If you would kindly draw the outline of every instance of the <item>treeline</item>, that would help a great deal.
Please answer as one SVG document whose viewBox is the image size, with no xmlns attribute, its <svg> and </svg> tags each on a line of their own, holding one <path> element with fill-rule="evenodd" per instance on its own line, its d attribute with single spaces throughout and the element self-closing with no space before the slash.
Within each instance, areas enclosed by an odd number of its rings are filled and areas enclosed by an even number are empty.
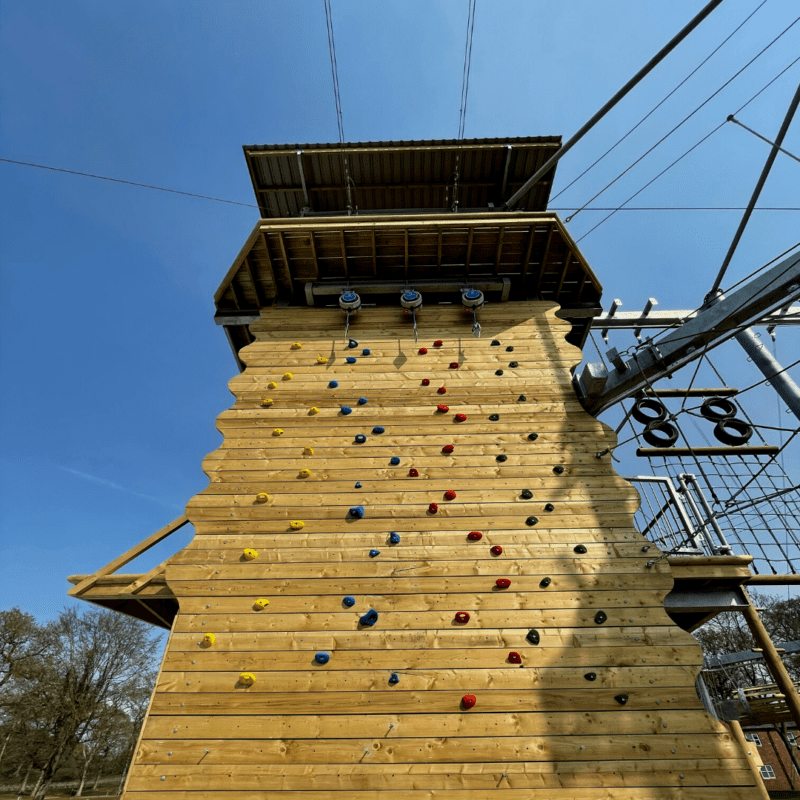
<svg viewBox="0 0 800 800">
<path fill-rule="evenodd" d="M 64 610 L 55 621 L 39 625 L 33 616 L 16 608 L 0 612 L 0 782 L 22 795 L 40 800 L 53 781 L 76 780 L 78 797 L 87 787 L 96 786 L 104 775 L 120 775 L 128 768 L 155 681 L 162 638 L 152 627 L 135 619 L 91 607 L 80 613 L 74 608 Z"/>
</svg>

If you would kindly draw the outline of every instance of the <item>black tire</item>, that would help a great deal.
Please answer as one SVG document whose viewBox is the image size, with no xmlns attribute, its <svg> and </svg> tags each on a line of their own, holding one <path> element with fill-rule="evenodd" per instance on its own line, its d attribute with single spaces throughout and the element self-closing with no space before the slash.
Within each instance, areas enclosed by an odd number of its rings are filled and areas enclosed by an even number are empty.
<svg viewBox="0 0 800 800">
<path fill-rule="evenodd" d="M 729 419 L 735 417 L 737 412 L 737 407 L 732 401 L 726 398 L 718 397 L 710 397 L 703 402 L 700 408 L 701 415 L 705 418 L 716 422 Z"/>
<path fill-rule="evenodd" d="M 662 422 L 666 419 L 668 413 L 661 401 L 655 398 L 644 397 L 636 400 L 631 414 L 635 420 L 645 425 Z M 649 411 L 653 413 L 645 413 Z"/>
<path fill-rule="evenodd" d="M 662 421 L 648 424 L 642 434 L 645 441 L 653 447 L 672 447 L 677 441 L 679 437 L 679 432 L 676 426 L 669 422 Z"/>
<path fill-rule="evenodd" d="M 737 418 L 719 420 L 714 429 L 713 433 L 716 439 L 724 444 L 732 446 L 741 446 L 747 443 L 753 434 L 753 427 L 748 423 Z"/>
</svg>

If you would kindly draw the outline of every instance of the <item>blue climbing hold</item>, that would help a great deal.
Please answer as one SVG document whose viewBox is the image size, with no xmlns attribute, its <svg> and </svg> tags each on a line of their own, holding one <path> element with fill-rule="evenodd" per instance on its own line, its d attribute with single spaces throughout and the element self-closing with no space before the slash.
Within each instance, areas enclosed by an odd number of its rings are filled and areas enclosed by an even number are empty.
<svg viewBox="0 0 800 800">
<path fill-rule="evenodd" d="M 351 407 L 347 406 L 342 406 L 341 405 L 340 410 L 343 415 L 348 415 L 352 413 L 352 411 Z"/>
<path fill-rule="evenodd" d="M 319 652 L 315 654 L 315 661 L 319 664 L 326 664 L 330 659 L 330 655 L 326 652 Z"/>
<path fill-rule="evenodd" d="M 338 381 L 334 380 L 330 380 L 328 384 L 328 388 L 337 388 L 339 384 L 338 385 Z"/>
<path fill-rule="evenodd" d="M 357 401 L 359 405 L 364 405 L 368 403 L 368 398 L 366 397 L 360 397 Z"/>
<path fill-rule="evenodd" d="M 393 685 L 399 683 L 400 678 L 398 674 L 396 673 L 392 673 L 389 678 L 388 682 Z"/>
<path fill-rule="evenodd" d="M 390 460 L 390 464 L 395 466 L 400 464 L 400 458 L 396 456 L 392 456 Z"/>
<path fill-rule="evenodd" d="M 353 487 L 358 489 L 362 488 L 362 485 L 360 481 L 357 481 Z"/>
<path fill-rule="evenodd" d="M 367 356 L 371 354 L 371 353 L 370 349 L 363 349 L 362 351 L 362 355 Z"/>
<path fill-rule="evenodd" d="M 351 607 L 355 605 L 356 601 L 355 597 L 351 596 L 345 596 L 343 600 L 344 605 L 347 607 Z"/>
<path fill-rule="evenodd" d="M 378 619 L 378 612 L 373 609 L 361 616 L 359 620 L 359 624 L 372 627 L 377 621 Z"/>
<path fill-rule="evenodd" d="M 349 364 L 355 364 L 357 361 L 358 360 L 354 357 L 346 357 L 346 362 Z"/>
<path fill-rule="evenodd" d="M 399 534 L 395 532 L 391 532 L 389 538 L 390 543 L 395 544 L 399 543 L 401 540 L 401 538 Z"/>
<path fill-rule="evenodd" d="M 371 549 L 369 552 L 369 555 L 372 559 L 380 554 L 380 550 L 375 549 Z"/>
<path fill-rule="evenodd" d="M 352 516 L 358 518 L 363 518 L 364 514 L 364 506 L 360 505 L 359 506 L 351 507 L 349 511 Z"/>
<path fill-rule="evenodd" d="M 361 444 L 366 442 L 366 436 L 363 434 L 356 434 L 354 438 L 355 442 Z"/>
<path fill-rule="evenodd" d="M 348 347 L 351 349 L 355 348 L 359 345 L 358 344 L 357 340 L 350 338 L 348 343 Z"/>
<path fill-rule="evenodd" d="M 372 429 L 372 433 L 378 435 L 382 434 L 385 432 L 385 428 L 382 426 L 376 426 Z"/>
</svg>

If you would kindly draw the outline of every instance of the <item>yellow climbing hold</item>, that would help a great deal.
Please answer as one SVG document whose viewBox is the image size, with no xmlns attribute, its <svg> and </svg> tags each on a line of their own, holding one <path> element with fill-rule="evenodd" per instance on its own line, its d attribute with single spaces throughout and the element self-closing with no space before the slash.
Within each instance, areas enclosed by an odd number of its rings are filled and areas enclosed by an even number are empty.
<svg viewBox="0 0 800 800">
<path fill-rule="evenodd" d="M 254 603 L 254 608 L 258 610 L 262 610 L 268 605 L 270 601 L 265 598 L 258 598 Z"/>
<path fill-rule="evenodd" d="M 269 500 L 269 496 L 266 492 L 257 493 L 256 500 L 259 503 L 263 503 L 268 501 Z"/>
<path fill-rule="evenodd" d="M 308 469 L 301 469 L 298 475 L 298 477 L 303 478 L 309 477 L 311 475 L 311 471 Z"/>
<path fill-rule="evenodd" d="M 268 388 L 273 389 L 277 388 L 277 383 L 273 381 L 272 381 L 268 383 Z"/>
<path fill-rule="evenodd" d="M 252 673 L 244 672 L 239 675 L 239 683 L 245 686 L 252 686 L 256 679 L 255 675 Z"/>
<path fill-rule="evenodd" d="M 292 379 L 293 378 L 293 374 L 289 372 L 285 372 L 283 376 L 283 380 L 287 381 Z"/>
<path fill-rule="evenodd" d="M 261 406 L 264 407 L 268 407 L 273 405 L 274 401 L 274 400 L 270 398 L 266 398 L 261 401 Z"/>
<path fill-rule="evenodd" d="M 272 435 L 275 436 L 279 436 L 283 434 L 284 433 L 283 429 L 277 428 L 272 431 Z"/>
<path fill-rule="evenodd" d="M 309 414 L 314 415 L 319 413 L 319 408 L 317 407 L 311 407 L 309 410 Z"/>
<path fill-rule="evenodd" d="M 290 527 L 294 530 L 299 530 L 305 527 L 305 523 L 302 521 L 291 521 L 290 523 Z"/>
<path fill-rule="evenodd" d="M 243 556 L 245 560 L 253 560 L 257 558 L 259 554 L 257 550 L 250 548 L 245 548 L 243 551 Z"/>
<path fill-rule="evenodd" d="M 303 451 L 304 456 L 305 455 L 314 455 L 314 449 L 310 447 L 305 447 Z"/>
<path fill-rule="evenodd" d="M 205 647 L 210 647 L 216 642 L 216 638 L 215 634 L 211 633 L 206 633 L 202 639 L 201 645 Z"/>
<path fill-rule="evenodd" d="M 299 342 L 294 342 L 292 345 L 292 349 L 301 349 L 303 345 Z"/>
<path fill-rule="evenodd" d="M 320 364 L 324 364 L 328 363 L 328 358 L 320 355 L 318 356 L 317 357 L 317 363 Z"/>
</svg>

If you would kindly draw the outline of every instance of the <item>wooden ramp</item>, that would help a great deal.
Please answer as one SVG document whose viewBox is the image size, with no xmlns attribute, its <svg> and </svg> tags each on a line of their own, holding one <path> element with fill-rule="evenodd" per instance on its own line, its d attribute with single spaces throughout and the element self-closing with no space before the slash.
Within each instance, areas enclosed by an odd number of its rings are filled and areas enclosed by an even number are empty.
<svg viewBox="0 0 800 800">
<path fill-rule="evenodd" d="M 481 310 L 482 338 L 472 337 L 472 316 L 454 305 L 425 308 L 419 316 L 419 341 L 400 309 L 366 308 L 350 325 L 353 349 L 344 337 L 344 316 L 338 309 L 271 308 L 250 328 L 257 340 L 239 353 L 248 368 L 229 383 L 237 403 L 217 419 L 225 442 L 203 462 L 212 483 L 186 506 L 196 538 L 166 564 L 165 581 L 180 605 L 124 796 L 130 800 L 263 800 L 329 800 L 608 799 L 732 800 L 758 797 L 746 757 L 725 727 L 704 712 L 693 685 L 703 659 L 698 644 L 668 618 L 662 602 L 674 583 L 669 565 L 659 555 L 631 526 L 639 495 L 595 454 L 614 443 L 614 433 L 582 410 L 570 386 L 570 368 L 580 361 L 580 351 L 563 340 L 570 327 L 556 318 L 553 303 L 511 303 Z"/>
</svg>

